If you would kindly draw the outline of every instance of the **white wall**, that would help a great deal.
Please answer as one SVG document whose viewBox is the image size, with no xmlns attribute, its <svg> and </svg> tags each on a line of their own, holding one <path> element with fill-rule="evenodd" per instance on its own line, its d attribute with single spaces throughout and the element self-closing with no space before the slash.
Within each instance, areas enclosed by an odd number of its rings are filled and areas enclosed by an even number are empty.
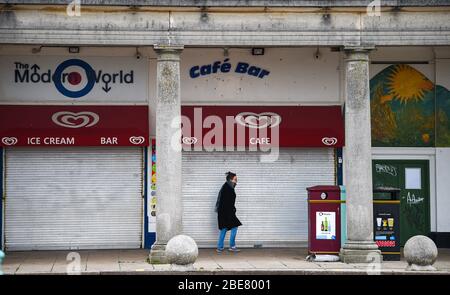
<svg viewBox="0 0 450 295">
<path fill-rule="evenodd" d="M 181 65 L 181 91 L 183 104 L 211 103 L 246 104 L 264 104 L 339 104 L 339 83 L 340 71 L 339 66 L 340 52 L 331 52 L 329 48 L 319 48 L 320 56 L 317 60 L 315 56 L 316 48 L 266 48 L 263 56 L 252 56 L 250 47 L 243 49 L 229 49 L 229 56 L 225 58 L 223 49 L 185 49 L 182 54 Z M 222 62 L 228 57 L 233 67 L 229 73 L 220 73 L 194 78 L 189 77 L 189 71 L 192 66 L 209 64 L 218 61 Z M 234 66 L 239 62 L 245 62 L 268 70 L 271 73 L 263 78 L 233 72 Z"/>
<path fill-rule="evenodd" d="M 149 109 L 150 131 L 150 135 L 155 135 L 155 104 L 156 68 L 156 55 L 152 47 L 141 47 L 137 49 L 134 47 L 81 47 L 79 54 L 72 54 L 68 52 L 68 47 L 64 46 L 60 47 L 44 47 L 25 45 L 16 46 L 10 45 L 0 46 L 0 61 L 8 60 L 8 56 L 26 56 L 37 59 L 41 57 L 45 59 L 49 56 L 56 56 L 66 58 L 81 58 L 85 57 L 88 59 L 98 57 L 107 58 L 111 58 L 109 62 L 114 65 L 114 58 L 119 57 L 120 59 L 127 58 L 131 58 L 136 59 L 137 51 L 141 56 L 139 63 L 146 63 L 150 69 L 147 71 L 152 73 L 148 75 L 148 82 L 145 88 L 140 90 L 146 93 L 136 93 L 128 91 L 123 94 L 129 95 L 129 99 L 121 101 L 120 96 L 116 96 L 117 101 L 115 102 L 105 99 L 99 100 L 92 97 L 94 99 L 72 99 L 65 101 L 60 99 L 49 102 L 44 102 L 34 101 L 33 104 L 38 104 L 42 103 L 79 105 L 86 104 L 102 104 L 115 103 L 122 104 L 126 103 L 139 104 L 146 104 L 150 96 L 148 90 L 151 85 L 153 91 Z M 0 97 L 0 102 L 11 104 L 12 100 L 6 97 Z M 39 52 L 33 54 L 32 50 L 41 48 Z"/>
<path fill-rule="evenodd" d="M 436 148 L 436 180 L 437 202 L 437 232 L 450 232 L 450 214 L 448 214 L 450 207 L 450 148 Z M 436 84 L 445 87 L 450 91 L 450 47 L 441 47 L 439 48 L 435 48 L 436 60 Z"/>
<path fill-rule="evenodd" d="M 253 56 L 250 48 L 229 48 L 227 57 L 224 57 L 224 48 L 184 48 L 181 57 L 181 99 L 183 105 L 273 105 L 338 105 L 342 103 L 341 89 L 341 52 L 331 52 L 329 48 L 319 48 L 320 58 L 316 59 L 315 55 L 317 48 L 265 48 L 265 54 L 261 56 Z M 191 67 L 211 64 L 217 61 L 223 62 L 228 57 L 233 69 L 227 73 L 216 73 L 192 79 L 189 74 Z M 256 77 L 233 72 L 237 62 L 245 62 L 269 70 L 270 74 L 261 79 Z M 150 59 L 150 73 L 149 98 L 151 106 L 156 103 L 156 59 Z M 151 111 L 150 123 L 154 126 L 154 115 Z M 151 127 L 150 134 L 154 135 L 155 130 Z"/>
<path fill-rule="evenodd" d="M 147 104 L 148 98 L 148 61 L 144 59 L 138 59 L 132 56 L 117 56 L 109 57 L 99 56 L 91 57 L 85 55 L 75 60 L 83 60 L 85 66 L 91 67 L 95 74 L 94 81 L 98 78 L 98 82 L 94 82 L 93 87 L 88 93 L 80 97 L 72 98 L 59 92 L 50 78 L 56 71 L 57 67 L 63 63 L 75 58 L 57 55 L 47 56 L 23 55 L 13 55 L 11 56 L 2 56 L 0 60 L 0 103 L 25 103 L 29 104 L 44 103 L 75 103 L 120 104 Z M 82 78 L 78 85 L 73 85 L 65 81 L 63 88 L 75 92 L 83 89 L 88 86 L 86 70 L 76 64 L 65 68 L 64 73 L 76 73 Z M 38 68 L 31 69 L 37 65 Z"/>
<path fill-rule="evenodd" d="M 450 91 L 450 57 L 446 58 L 440 58 L 436 59 L 436 84 L 442 86 L 446 88 Z"/>
<path fill-rule="evenodd" d="M 437 232 L 450 232 L 450 216 L 449 212 L 450 208 L 450 148 L 436 148 L 436 181 L 437 203 Z"/>
<path fill-rule="evenodd" d="M 370 59 L 372 63 L 370 66 L 370 78 L 372 78 L 381 71 L 390 65 L 400 62 L 427 62 L 430 64 L 408 64 L 412 67 L 416 69 L 426 76 L 430 81 L 435 82 L 434 53 L 432 47 L 380 47 L 370 53 Z M 383 64 L 373 64 L 373 62 L 380 62 Z"/>
<path fill-rule="evenodd" d="M 131 47 L 80 47 L 80 52 L 75 54 L 69 53 L 67 46 L 61 46 L 45 47 L 26 45 L 17 46 L 9 45 L 0 46 L 0 64 L 10 66 L 11 61 L 23 59 L 30 62 L 35 61 L 40 62 L 46 66 L 55 66 L 58 62 L 72 58 L 77 58 L 84 59 L 88 62 L 92 62 L 95 67 L 100 67 L 105 71 L 111 70 L 111 71 L 129 68 L 129 69 L 140 70 L 140 74 L 135 72 L 135 82 L 139 82 L 139 87 L 134 87 L 132 91 L 118 91 L 109 98 L 103 93 L 98 94 L 94 93 L 80 99 L 73 99 L 50 93 L 53 97 L 39 97 L 33 101 L 19 97 L 11 97 L 5 88 L 0 89 L 0 103 L 7 103 L 18 102 L 38 104 L 40 103 L 73 104 L 99 104 L 99 103 L 147 104 L 148 98 L 148 85 L 156 81 L 155 77 L 148 77 L 143 80 L 144 76 L 148 76 L 149 60 L 156 59 L 156 55 L 151 47 L 143 47 L 139 48 Z M 7 83 L 4 81 L 10 79 L 14 76 L 7 75 L 7 79 L 3 79 L 0 83 Z M 20 89 L 13 95 L 18 96 Z M 2 66 L 1 73 L 6 70 Z M 138 51 L 140 58 L 136 58 Z M 37 48 L 38 52 L 33 53 Z M 33 90 L 39 92 L 39 89 Z"/>
<path fill-rule="evenodd" d="M 409 46 L 407 47 L 376 47 L 375 50 L 371 51 L 370 56 L 370 61 L 389 61 L 393 62 L 398 61 L 433 61 L 434 55 L 433 48 L 428 46 L 419 47 L 417 46 Z"/>
<path fill-rule="evenodd" d="M 450 232 L 450 214 L 447 213 L 450 209 L 450 148 L 437 148 L 436 155 L 437 193 L 437 206 L 438 222 L 437 226 L 438 232 Z M 436 58 L 436 84 L 443 86 L 450 90 L 450 48 L 439 48 L 436 51 L 437 60 Z"/>
</svg>

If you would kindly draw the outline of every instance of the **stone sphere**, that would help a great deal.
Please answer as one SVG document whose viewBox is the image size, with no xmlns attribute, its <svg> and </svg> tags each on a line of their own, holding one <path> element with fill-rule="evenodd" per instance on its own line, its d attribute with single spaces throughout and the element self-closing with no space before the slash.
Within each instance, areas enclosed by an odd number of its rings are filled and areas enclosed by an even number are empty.
<svg viewBox="0 0 450 295">
<path fill-rule="evenodd" d="M 429 238 L 425 236 L 421 235 L 417 235 L 410 238 L 406 243 L 404 247 L 404 256 L 409 265 L 424 266 L 431 266 L 435 262 L 437 258 L 438 252 L 437 248 L 434 242 Z"/>
<path fill-rule="evenodd" d="M 196 260 L 198 256 L 198 247 L 195 241 L 191 237 L 184 235 L 178 235 L 169 240 L 167 244 L 165 252 L 169 263 L 179 265 L 186 265 L 193 264 Z"/>
</svg>

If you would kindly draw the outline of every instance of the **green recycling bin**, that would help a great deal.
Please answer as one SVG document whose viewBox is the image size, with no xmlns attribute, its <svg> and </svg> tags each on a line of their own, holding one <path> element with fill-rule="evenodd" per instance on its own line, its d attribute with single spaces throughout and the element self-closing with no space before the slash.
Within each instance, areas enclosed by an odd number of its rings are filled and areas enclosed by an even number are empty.
<svg viewBox="0 0 450 295">
<path fill-rule="evenodd" d="M 400 261 L 400 190 L 399 188 L 387 187 L 378 187 L 373 189 L 373 211 L 374 239 L 380 250 L 383 256 L 383 260 Z"/>
</svg>

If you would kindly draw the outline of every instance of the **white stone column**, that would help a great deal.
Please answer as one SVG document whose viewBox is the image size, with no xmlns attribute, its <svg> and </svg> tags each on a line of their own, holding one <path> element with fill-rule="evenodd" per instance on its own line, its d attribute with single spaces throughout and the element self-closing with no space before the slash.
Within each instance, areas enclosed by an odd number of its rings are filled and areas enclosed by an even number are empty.
<svg viewBox="0 0 450 295">
<path fill-rule="evenodd" d="M 381 261 L 381 254 L 373 239 L 373 207 L 371 143 L 370 99 L 369 78 L 369 53 L 372 48 L 354 47 L 356 48 L 343 48 L 346 54 L 345 63 L 345 153 L 344 161 L 345 179 L 347 198 L 346 202 L 347 210 L 347 240 L 340 253 L 341 260 L 347 263 L 368 263 Z"/>
<path fill-rule="evenodd" d="M 154 48 L 157 54 L 157 87 L 156 110 L 156 155 L 158 164 L 157 169 L 157 177 L 156 194 L 158 203 L 156 209 L 156 241 L 151 250 L 150 255 L 150 259 L 151 263 L 167 263 L 167 258 L 165 254 L 165 248 L 169 240 L 173 237 L 181 233 L 182 221 L 182 176 L 181 165 L 182 159 L 181 148 L 181 124 L 173 121 L 181 118 L 180 77 L 180 56 L 183 46 L 175 46 L 155 45 Z M 180 136 L 180 140 L 171 140 L 177 136 Z"/>
</svg>

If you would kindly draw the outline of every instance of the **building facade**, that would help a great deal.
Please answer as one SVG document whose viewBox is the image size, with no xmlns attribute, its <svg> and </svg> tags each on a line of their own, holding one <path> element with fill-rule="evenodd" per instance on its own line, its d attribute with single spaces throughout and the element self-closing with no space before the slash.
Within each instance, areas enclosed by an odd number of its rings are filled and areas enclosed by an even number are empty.
<svg viewBox="0 0 450 295">
<path fill-rule="evenodd" d="M 217 234 L 214 204 L 226 170 L 238 173 L 238 215 L 243 223 L 238 241 L 242 247 L 305 246 L 308 238 L 306 188 L 315 185 L 345 185 L 347 196 L 347 240 L 340 252 L 344 261 L 361 262 L 380 255 L 373 236 L 372 189 L 378 187 L 401 187 L 401 239 L 394 242 L 403 244 L 413 234 L 431 235 L 440 247 L 449 247 L 450 220 L 445 212 L 449 208 L 450 146 L 450 46 L 450 2 L 437 0 L 432 6 L 420 1 L 387 1 L 377 8 L 368 1 L 339 1 L 338 6 L 328 7 L 326 1 L 272 1 L 248 1 L 231 6 L 225 1 L 168 1 L 167 5 L 129 1 L 83 2 L 79 8 L 55 1 L 7 1 L 0 13 L 0 103 L 2 170 L 2 245 L 5 250 L 151 248 L 151 261 L 164 262 L 164 246 L 173 235 L 183 233 L 192 236 L 201 247 L 214 247 Z"/>
</svg>

